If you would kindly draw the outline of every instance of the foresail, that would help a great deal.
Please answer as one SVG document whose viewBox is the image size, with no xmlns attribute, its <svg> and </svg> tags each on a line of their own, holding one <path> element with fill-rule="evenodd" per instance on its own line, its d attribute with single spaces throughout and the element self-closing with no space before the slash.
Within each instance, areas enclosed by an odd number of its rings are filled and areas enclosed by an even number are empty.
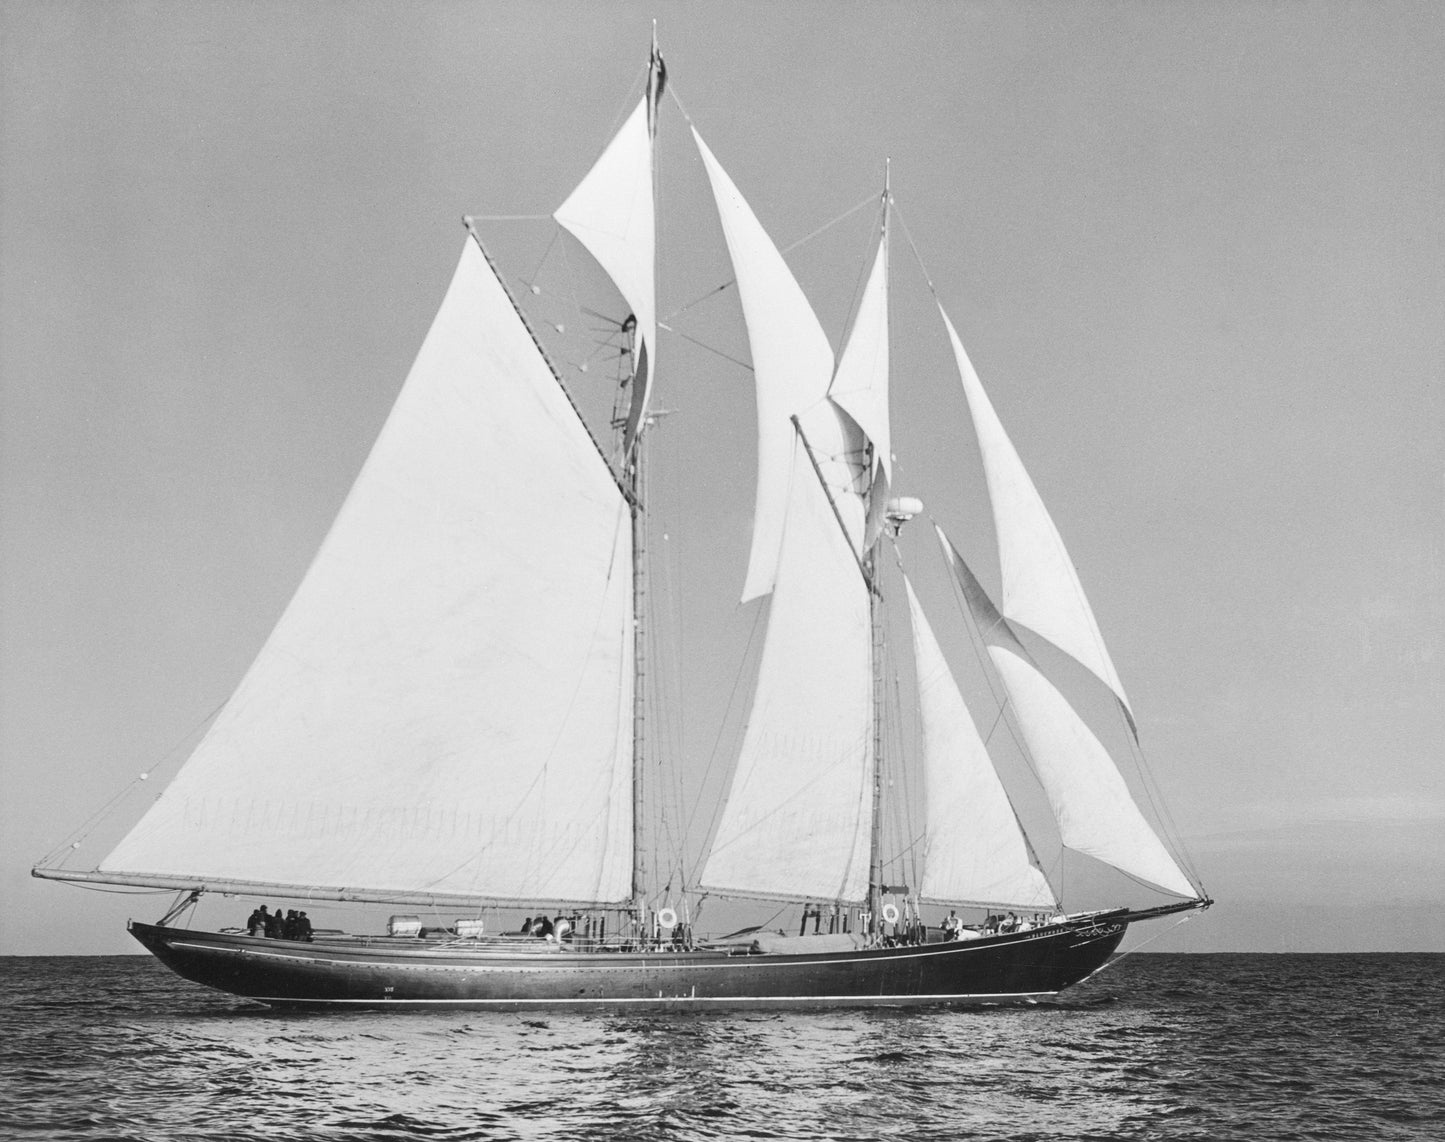
<svg viewBox="0 0 1445 1142">
<path fill-rule="evenodd" d="M 381 896 L 618 902 L 630 894 L 632 636 L 630 513 L 614 479 L 475 243 L 468 239 L 449 290 L 391 414 L 316 559 L 262 651 L 194 754 L 141 821 L 102 863 L 102 871 L 301 887 L 314 892 L 362 888 Z"/>
<path fill-rule="evenodd" d="M 645 96 L 587 175 L 553 216 L 572 233 L 604 268 L 633 311 L 637 328 L 636 373 L 624 445 L 629 450 L 645 410 L 656 362 L 655 239 L 650 98 Z"/>
<path fill-rule="evenodd" d="M 996 526 L 1002 579 L 1002 614 L 1026 626 L 1079 661 L 1112 689 L 1133 725 L 1132 711 L 1072 562 L 1048 512 L 996 414 L 948 316 L 939 308 L 948 332 L 977 435 Z"/>
<path fill-rule="evenodd" d="M 871 687 L 869 598 L 855 558 L 802 447 L 794 451 L 788 501 L 787 528 L 780 555 L 754 702 L 729 794 L 701 879 L 704 888 L 724 893 L 781 898 L 856 901 L 864 897 L 868 881 L 870 812 L 873 766 L 869 712 Z"/>
<path fill-rule="evenodd" d="M 926 829 L 921 896 L 926 900 L 945 903 L 979 903 L 1031 909 L 1053 907 L 1056 899 L 1045 877 L 1031 859 L 1029 848 L 1012 806 L 913 589 L 905 579 L 912 626 L 922 723 Z"/>
<path fill-rule="evenodd" d="M 746 324 L 755 377 L 758 411 L 758 469 L 753 539 L 742 602 L 767 594 L 774 586 L 794 464 L 796 432 L 790 418 L 812 408 L 826 396 L 835 361 L 827 337 L 784 260 L 733 183 L 694 128 L 693 134 L 707 171 L 735 273 Z"/>
<path fill-rule="evenodd" d="M 1170 892 L 1189 897 L 1196 895 L 1194 888 L 1141 813 L 1111 756 L 1059 692 L 1038 670 L 1014 630 L 994 606 L 964 561 L 940 529 L 936 529 L 944 553 L 1001 679 L 1030 756 L 1060 830 L 1062 843 Z"/>
</svg>

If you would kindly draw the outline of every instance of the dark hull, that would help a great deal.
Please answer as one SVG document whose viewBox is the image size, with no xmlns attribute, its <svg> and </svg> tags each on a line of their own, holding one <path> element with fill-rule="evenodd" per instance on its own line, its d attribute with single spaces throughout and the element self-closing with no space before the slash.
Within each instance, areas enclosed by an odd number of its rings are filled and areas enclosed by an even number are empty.
<svg viewBox="0 0 1445 1142">
<path fill-rule="evenodd" d="M 720 951 L 580 952 L 538 944 L 526 949 L 484 944 L 441 946 L 401 940 L 307 943 L 131 923 L 131 933 L 174 972 L 198 983 L 275 1006 L 416 1009 L 622 1009 L 675 1010 L 857 1006 L 952 1006 L 1028 1002 L 1056 994 L 1102 968 L 1119 944 L 1132 916 L 1123 911 L 1022 932 L 969 941 L 853 951 L 793 954 L 728 954 Z"/>
</svg>

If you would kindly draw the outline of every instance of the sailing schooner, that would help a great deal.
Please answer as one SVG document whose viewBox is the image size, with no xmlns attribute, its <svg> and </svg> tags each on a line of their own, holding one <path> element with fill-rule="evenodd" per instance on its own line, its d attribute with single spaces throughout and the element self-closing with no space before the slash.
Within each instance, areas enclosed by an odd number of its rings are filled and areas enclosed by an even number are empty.
<svg viewBox="0 0 1445 1142">
<path fill-rule="evenodd" d="M 875 255 L 838 356 L 779 251 L 719 161 L 692 127 L 733 267 L 758 389 L 756 514 L 742 600 L 767 599 L 767 628 L 737 765 L 694 892 L 805 905 L 798 936 L 750 930 L 704 940 L 649 881 L 643 832 L 645 445 L 658 366 L 653 156 L 667 75 L 654 41 L 642 99 L 553 218 L 589 252 L 625 301 L 626 393 L 612 450 L 594 438 L 472 219 L 447 293 L 381 434 L 302 583 L 234 694 L 184 766 L 132 830 L 93 870 L 36 867 L 41 878 L 175 888 L 183 898 L 159 924 L 131 923 L 132 935 L 182 977 L 280 1006 L 661 1007 L 971 1003 L 1028 1000 L 1057 993 L 1105 965 L 1133 921 L 1210 905 L 1143 816 L 1108 750 L 1050 676 L 1039 643 L 1069 658 L 1110 694 L 1133 735 L 1134 715 L 1060 536 L 996 416 L 950 321 L 939 306 L 976 433 L 997 528 L 1003 588 L 995 606 L 940 528 L 939 547 L 1056 820 L 1061 842 L 1166 895 L 1167 904 L 1067 914 L 1043 871 L 908 577 L 887 566 L 899 532 L 923 507 L 897 492 L 889 414 L 890 190 L 885 179 Z M 170 922 L 204 892 L 474 909 L 503 904 L 577 915 L 568 939 L 478 932 L 476 925 L 425 936 L 402 924 L 380 937 L 321 932 L 309 941 L 177 928 Z M 901 592 L 910 614 L 926 808 L 917 888 L 886 883 L 884 853 L 885 596 Z M 921 904 L 1019 911 L 1033 918 L 938 931 L 922 923 Z"/>
</svg>

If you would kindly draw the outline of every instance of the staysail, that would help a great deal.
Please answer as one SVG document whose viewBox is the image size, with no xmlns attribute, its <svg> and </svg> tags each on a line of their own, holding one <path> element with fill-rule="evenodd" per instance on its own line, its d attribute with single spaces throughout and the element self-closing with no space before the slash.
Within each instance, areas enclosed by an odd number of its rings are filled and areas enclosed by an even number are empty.
<svg viewBox="0 0 1445 1142">
<path fill-rule="evenodd" d="M 742 598 L 745 602 L 773 590 L 795 462 L 796 432 L 790 418 L 816 406 L 826 395 L 835 363 L 831 347 L 811 307 L 784 260 L 729 176 L 694 129 L 693 134 L 707 171 L 739 289 L 755 376 L 758 410 L 758 469 L 753 539 Z"/>
<path fill-rule="evenodd" d="M 948 316 L 941 309 L 978 439 L 997 533 L 1002 580 L 1002 614 L 1026 626 L 1078 660 L 1113 690 L 1133 727 L 1133 714 L 1075 569 L 1049 513 L 1000 422 Z"/>
<path fill-rule="evenodd" d="M 478 245 L 468 238 L 451 285 L 392 412 L 324 544 L 267 643 L 198 748 L 150 810 L 100 866 L 110 877 L 172 875 L 223 890 L 227 883 L 287 888 L 315 897 L 341 897 L 363 887 L 374 898 L 605 902 L 627 898 L 631 865 L 631 772 L 632 613 L 629 510 L 605 461 L 549 370 Z"/>
<path fill-rule="evenodd" d="M 1033 909 L 1054 907 L 1055 897 L 1041 870 L 1031 861 L 1029 848 L 1013 808 L 912 587 L 905 578 L 912 627 L 923 734 L 923 765 L 925 794 L 925 839 L 921 897 L 928 901 L 957 904 L 986 904 Z"/>
<path fill-rule="evenodd" d="M 942 548 L 1003 683 L 1023 737 L 1059 828 L 1061 843 L 1172 893 L 1191 898 L 1195 889 L 1141 813 L 1111 756 L 1058 690 L 1039 671 L 1005 617 L 1001 616 L 952 544 L 936 529 Z"/>
</svg>

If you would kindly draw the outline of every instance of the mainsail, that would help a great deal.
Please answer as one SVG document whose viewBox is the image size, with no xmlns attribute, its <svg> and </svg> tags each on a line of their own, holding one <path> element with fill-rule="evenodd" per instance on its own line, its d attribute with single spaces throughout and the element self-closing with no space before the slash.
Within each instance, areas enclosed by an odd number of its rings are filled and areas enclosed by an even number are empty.
<svg viewBox="0 0 1445 1142">
<path fill-rule="evenodd" d="M 948 332 L 978 440 L 995 521 L 1002 578 L 1002 614 L 1026 626 L 1078 660 L 1113 690 L 1133 726 L 1132 711 L 1072 562 L 1051 517 L 1002 426 L 948 316 L 939 308 Z"/>
<path fill-rule="evenodd" d="M 385 427 L 312 566 L 260 654 L 198 748 L 151 809 L 100 866 L 110 877 L 172 875 L 223 889 L 228 883 L 285 887 L 316 897 L 346 897 L 360 886 L 379 898 L 601 902 L 628 896 L 631 853 L 632 596 L 629 569 L 631 522 L 625 498 L 475 241 L 468 239 L 450 287 Z"/>
<path fill-rule="evenodd" d="M 926 900 L 957 904 L 978 903 L 1025 908 L 1053 908 L 1056 900 L 1047 880 L 1031 860 L 1030 850 L 1012 806 L 913 589 L 905 579 L 912 626 L 923 735 L 925 803 L 924 871 L 919 895 Z"/>
<path fill-rule="evenodd" d="M 1005 688 L 1016 719 L 1059 828 L 1061 843 L 1172 893 L 1192 898 L 1196 890 L 1142 815 L 1113 759 L 1060 692 L 1040 672 L 1007 620 L 999 613 L 952 544 L 939 529 L 938 538 Z"/>
</svg>

